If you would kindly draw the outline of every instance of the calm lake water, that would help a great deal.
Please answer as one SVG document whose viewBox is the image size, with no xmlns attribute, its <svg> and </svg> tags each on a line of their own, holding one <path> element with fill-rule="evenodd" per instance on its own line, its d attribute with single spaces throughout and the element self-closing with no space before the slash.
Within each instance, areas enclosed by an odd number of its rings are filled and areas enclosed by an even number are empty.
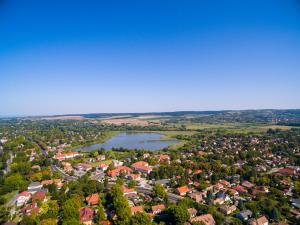
<svg viewBox="0 0 300 225">
<path fill-rule="evenodd" d="M 108 140 L 104 143 L 100 144 L 95 144 L 77 149 L 77 150 L 86 151 L 91 151 L 102 148 L 106 149 L 119 148 L 136 149 L 155 150 L 159 150 L 168 147 L 168 146 L 177 142 L 177 140 L 162 140 L 160 139 L 164 137 L 164 135 L 157 133 L 132 133 L 122 132 Z"/>
</svg>

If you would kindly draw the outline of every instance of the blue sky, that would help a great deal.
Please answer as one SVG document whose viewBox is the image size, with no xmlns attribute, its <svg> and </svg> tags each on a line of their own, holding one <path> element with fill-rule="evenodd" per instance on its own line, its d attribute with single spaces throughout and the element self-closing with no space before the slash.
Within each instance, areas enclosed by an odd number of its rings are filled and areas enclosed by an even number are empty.
<svg viewBox="0 0 300 225">
<path fill-rule="evenodd" d="M 163 111 L 278 108 L 300 108 L 300 0 L 257 0 L 165 1 L 122 1 L 82 1 L 61 0 L 43 1 L 0 0 L 0 115 L 29 115 L 104 112 L 142 112 Z"/>
</svg>

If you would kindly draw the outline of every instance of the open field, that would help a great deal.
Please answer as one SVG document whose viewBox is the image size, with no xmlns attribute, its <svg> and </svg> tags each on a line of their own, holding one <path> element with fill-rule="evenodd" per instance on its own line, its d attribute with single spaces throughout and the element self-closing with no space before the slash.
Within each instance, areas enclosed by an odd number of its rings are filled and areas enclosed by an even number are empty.
<svg viewBox="0 0 300 225">
<path fill-rule="evenodd" d="M 40 119 L 47 120 L 85 120 L 87 119 L 82 116 L 51 116 L 49 117 L 43 117 Z"/>
<path fill-rule="evenodd" d="M 118 125 L 118 126 L 126 124 L 126 125 L 139 126 L 148 126 L 149 124 L 150 123 L 146 120 L 139 119 L 137 118 L 132 117 L 128 118 L 117 118 L 101 119 L 101 122 L 108 124 Z"/>
<path fill-rule="evenodd" d="M 234 123 L 214 124 L 202 124 L 188 123 L 190 124 L 186 124 L 186 128 L 190 130 L 224 130 L 227 132 L 232 132 L 245 133 L 249 132 L 258 133 L 265 132 L 269 129 L 275 129 L 288 130 L 292 128 L 293 127 L 287 126 L 276 125 L 270 124 L 264 124 L 244 123 Z"/>
<path fill-rule="evenodd" d="M 160 125 L 162 117 L 160 116 L 152 115 L 148 115 L 150 116 L 144 116 L 134 117 L 128 116 L 114 117 L 104 118 L 99 120 L 102 122 L 108 124 L 112 124 L 120 126 L 121 125 L 139 126 Z"/>
</svg>

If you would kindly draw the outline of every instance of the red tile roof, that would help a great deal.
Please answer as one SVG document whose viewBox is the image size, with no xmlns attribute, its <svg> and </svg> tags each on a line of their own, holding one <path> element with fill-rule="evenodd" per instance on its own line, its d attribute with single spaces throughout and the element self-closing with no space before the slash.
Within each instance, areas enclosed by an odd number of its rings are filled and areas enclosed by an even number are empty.
<svg viewBox="0 0 300 225">
<path fill-rule="evenodd" d="M 205 215 L 198 216 L 191 219 L 190 222 L 202 222 L 206 225 L 214 225 L 216 224 L 214 219 L 212 215 L 210 214 L 203 214 Z"/>
<path fill-rule="evenodd" d="M 113 177 L 117 176 L 122 173 L 128 174 L 132 173 L 132 169 L 128 167 L 124 166 L 120 166 L 112 170 L 108 171 L 108 175 Z"/>
<path fill-rule="evenodd" d="M 99 201 L 99 194 L 97 193 L 90 195 L 86 197 L 86 202 L 90 205 L 98 205 Z"/>
<path fill-rule="evenodd" d="M 132 214 L 134 214 L 138 212 L 143 212 L 144 210 L 144 206 L 134 206 L 130 208 L 132 209 L 131 210 Z"/>
<path fill-rule="evenodd" d="M 34 201 L 39 200 L 43 201 L 46 197 L 46 196 L 45 192 L 39 191 L 35 193 L 34 193 L 32 197 L 33 202 Z"/>
<path fill-rule="evenodd" d="M 151 207 L 153 215 L 154 214 L 160 213 L 163 209 L 164 210 L 165 209 L 165 205 L 161 204 L 159 205 L 155 205 Z"/>
<path fill-rule="evenodd" d="M 80 222 L 87 222 L 92 220 L 93 219 L 94 211 L 93 209 L 86 207 L 81 207 L 80 210 Z"/>
<path fill-rule="evenodd" d="M 176 191 L 181 195 L 184 195 L 185 194 L 189 191 L 189 187 L 187 186 L 182 186 L 177 188 L 176 187 Z"/>
</svg>

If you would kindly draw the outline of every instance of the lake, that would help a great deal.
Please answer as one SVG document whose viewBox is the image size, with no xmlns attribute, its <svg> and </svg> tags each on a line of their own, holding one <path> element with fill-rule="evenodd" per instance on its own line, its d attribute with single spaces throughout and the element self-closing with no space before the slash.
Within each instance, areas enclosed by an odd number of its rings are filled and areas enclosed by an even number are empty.
<svg viewBox="0 0 300 225">
<path fill-rule="evenodd" d="M 122 132 L 117 135 L 111 138 L 104 143 L 100 144 L 95 144 L 76 149 L 76 150 L 87 151 L 91 151 L 102 148 L 106 149 L 106 150 L 114 148 L 138 149 L 140 150 L 144 149 L 145 150 L 160 150 L 167 147 L 172 144 L 177 143 L 177 140 L 173 139 L 165 140 L 163 139 L 165 136 L 159 133 L 148 132 L 136 133 L 124 132 Z"/>
</svg>

